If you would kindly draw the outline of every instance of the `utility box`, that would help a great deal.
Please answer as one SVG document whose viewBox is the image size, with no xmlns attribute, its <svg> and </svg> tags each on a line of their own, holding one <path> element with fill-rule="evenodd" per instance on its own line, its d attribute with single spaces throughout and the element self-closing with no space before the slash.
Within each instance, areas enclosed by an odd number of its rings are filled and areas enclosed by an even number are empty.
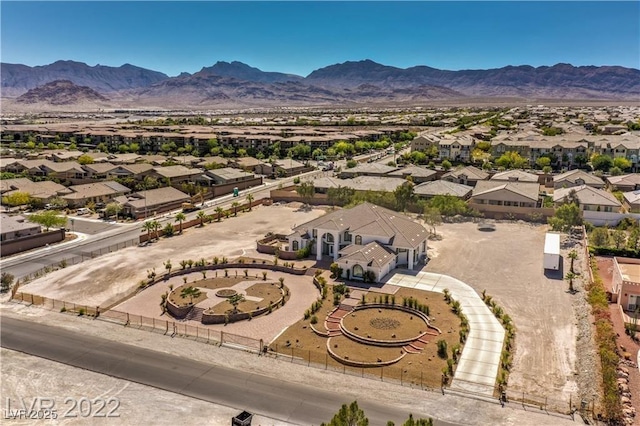
<svg viewBox="0 0 640 426">
<path fill-rule="evenodd" d="M 556 271 L 560 269 L 560 234 L 554 233 L 546 233 L 545 237 L 544 254 L 544 269 L 552 270 L 556 270 Z"/>
<path fill-rule="evenodd" d="M 250 413 L 246 411 L 244 411 L 232 418 L 232 426 L 250 426 L 252 421 L 253 414 Z"/>
</svg>

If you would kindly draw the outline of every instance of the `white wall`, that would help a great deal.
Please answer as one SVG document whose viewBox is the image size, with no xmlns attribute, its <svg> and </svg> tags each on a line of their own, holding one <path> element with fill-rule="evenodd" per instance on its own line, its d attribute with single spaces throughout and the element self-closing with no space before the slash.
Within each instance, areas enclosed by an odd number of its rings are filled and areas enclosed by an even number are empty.
<svg viewBox="0 0 640 426">
<path fill-rule="evenodd" d="M 604 226 L 602 225 L 616 226 L 622 219 L 626 217 L 630 217 L 636 219 L 636 220 L 640 219 L 640 213 L 626 213 L 587 211 L 586 209 L 583 213 L 584 221 L 588 222 L 596 226 Z"/>
</svg>

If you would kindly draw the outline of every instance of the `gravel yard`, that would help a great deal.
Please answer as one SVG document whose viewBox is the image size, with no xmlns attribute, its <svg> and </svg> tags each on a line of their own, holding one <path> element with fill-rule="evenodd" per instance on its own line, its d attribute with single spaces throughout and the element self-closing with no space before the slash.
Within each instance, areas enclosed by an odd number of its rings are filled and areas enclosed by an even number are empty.
<svg viewBox="0 0 640 426">
<path fill-rule="evenodd" d="M 590 341 L 590 325 L 581 276 L 573 283 L 578 291 L 575 295 L 568 292 L 568 284 L 561 278 L 569 269 L 568 252 L 574 247 L 580 256 L 575 265 L 576 272 L 587 274 L 582 246 L 569 247 L 563 243 L 562 252 L 564 263 L 563 272 L 545 275 L 543 268 L 543 256 L 544 238 L 549 227 L 520 223 L 496 223 L 496 231 L 479 231 L 476 223 L 460 223 L 440 225 L 437 230 L 443 240 L 430 242 L 429 256 L 430 260 L 424 270 L 449 275 L 464 281 L 479 293 L 485 290 L 512 318 L 517 328 L 514 364 L 509 380 L 509 391 L 529 393 L 558 400 L 568 400 L 570 396 L 592 399 L 597 389 L 598 372 L 595 361 L 595 352 Z"/>
<path fill-rule="evenodd" d="M 284 206 L 259 206 L 248 212 L 200 227 L 193 227 L 185 230 L 184 234 L 161 240 L 146 247 L 131 247 L 53 272 L 21 287 L 21 291 L 64 301 L 91 306 L 109 306 L 135 291 L 139 282 L 147 277 L 147 270 L 155 269 L 160 274 L 164 272 L 163 262 L 170 259 L 176 269 L 180 260 L 187 259 L 197 260 L 203 257 L 210 261 L 214 256 L 224 256 L 230 259 L 243 255 L 262 257 L 266 256 L 255 252 L 256 241 L 269 232 L 288 234 L 294 224 L 303 223 L 318 217 L 326 212 L 322 209 L 302 210 L 291 204 Z"/>
</svg>

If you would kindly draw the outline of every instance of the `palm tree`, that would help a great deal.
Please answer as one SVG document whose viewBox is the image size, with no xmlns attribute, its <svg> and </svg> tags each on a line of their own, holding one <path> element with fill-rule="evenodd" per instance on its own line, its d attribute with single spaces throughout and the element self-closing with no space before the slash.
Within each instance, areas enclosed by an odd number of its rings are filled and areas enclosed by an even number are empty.
<svg viewBox="0 0 640 426">
<path fill-rule="evenodd" d="M 249 206 L 249 211 L 253 210 L 252 209 L 252 205 L 251 205 L 254 199 L 254 198 L 252 194 L 248 194 L 246 197 L 246 201 L 248 202 Z"/>
<path fill-rule="evenodd" d="M 182 225 L 183 221 L 186 220 L 186 216 L 184 213 L 180 212 L 176 214 L 175 219 L 176 222 L 179 222 L 180 229 L 180 233 L 182 233 L 183 230 Z"/>
<path fill-rule="evenodd" d="M 155 235 L 155 238 L 158 239 L 159 237 L 158 231 L 159 231 L 161 225 L 160 224 L 157 220 L 154 220 L 150 222 Z"/>
<path fill-rule="evenodd" d="M 577 276 L 576 274 L 570 271 L 566 274 L 565 279 L 569 281 L 569 292 L 574 293 L 575 291 L 574 287 L 573 286 L 573 281 Z"/>
<path fill-rule="evenodd" d="M 570 269 L 571 273 L 574 273 L 574 261 L 578 258 L 578 254 L 576 250 L 572 250 L 568 255 L 568 256 L 571 260 Z"/>
<path fill-rule="evenodd" d="M 233 202 L 231 205 L 234 210 L 234 216 L 237 216 L 237 208 L 238 208 L 240 204 L 237 202 Z"/>
<path fill-rule="evenodd" d="M 197 298 L 201 296 L 201 292 L 197 287 L 189 286 L 182 289 L 180 294 L 182 298 L 190 297 L 190 303 L 193 304 L 193 301 L 194 297 Z"/>
<path fill-rule="evenodd" d="M 200 210 L 197 215 L 197 217 L 200 221 L 200 225 L 201 227 L 204 226 L 204 220 L 206 216 L 206 213 L 202 210 Z"/>
<path fill-rule="evenodd" d="M 224 209 L 222 207 L 218 206 L 215 210 L 215 211 L 217 215 L 217 220 L 218 222 L 221 221 L 221 217 L 224 212 Z"/>
<path fill-rule="evenodd" d="M 147 232 L 147 241 L 151 240 L 150 239 L 150 233 L 153 229 L 152 221 L 147 221 L 143 223 L 142 228 L 142 232 Z"/>
</svg>

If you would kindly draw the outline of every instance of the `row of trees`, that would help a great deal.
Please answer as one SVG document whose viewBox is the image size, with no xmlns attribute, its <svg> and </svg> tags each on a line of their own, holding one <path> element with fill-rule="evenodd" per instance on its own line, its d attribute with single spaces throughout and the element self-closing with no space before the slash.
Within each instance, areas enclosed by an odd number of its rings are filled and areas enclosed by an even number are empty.
<svg viewBox="0 0 640 426">
<path fill-rule="evenodd" d="M 356 400 L 350 404 L 343 404 L 339 410 L 334 416 L 329 423 L 321 423 L 322 426 L 369 426 L 369 421 L 364 412 L 358 405 Z M 408 419 L 403 424 L 403 426 L 433 426 L 433 419 L 430 418 L 426 419 L 422 418 L 418 419 L 414 419 L 412 414 L 410 414 Z M 388 421 L 386 426 L 394 426 L 394 422 Z"/>
</svg>

